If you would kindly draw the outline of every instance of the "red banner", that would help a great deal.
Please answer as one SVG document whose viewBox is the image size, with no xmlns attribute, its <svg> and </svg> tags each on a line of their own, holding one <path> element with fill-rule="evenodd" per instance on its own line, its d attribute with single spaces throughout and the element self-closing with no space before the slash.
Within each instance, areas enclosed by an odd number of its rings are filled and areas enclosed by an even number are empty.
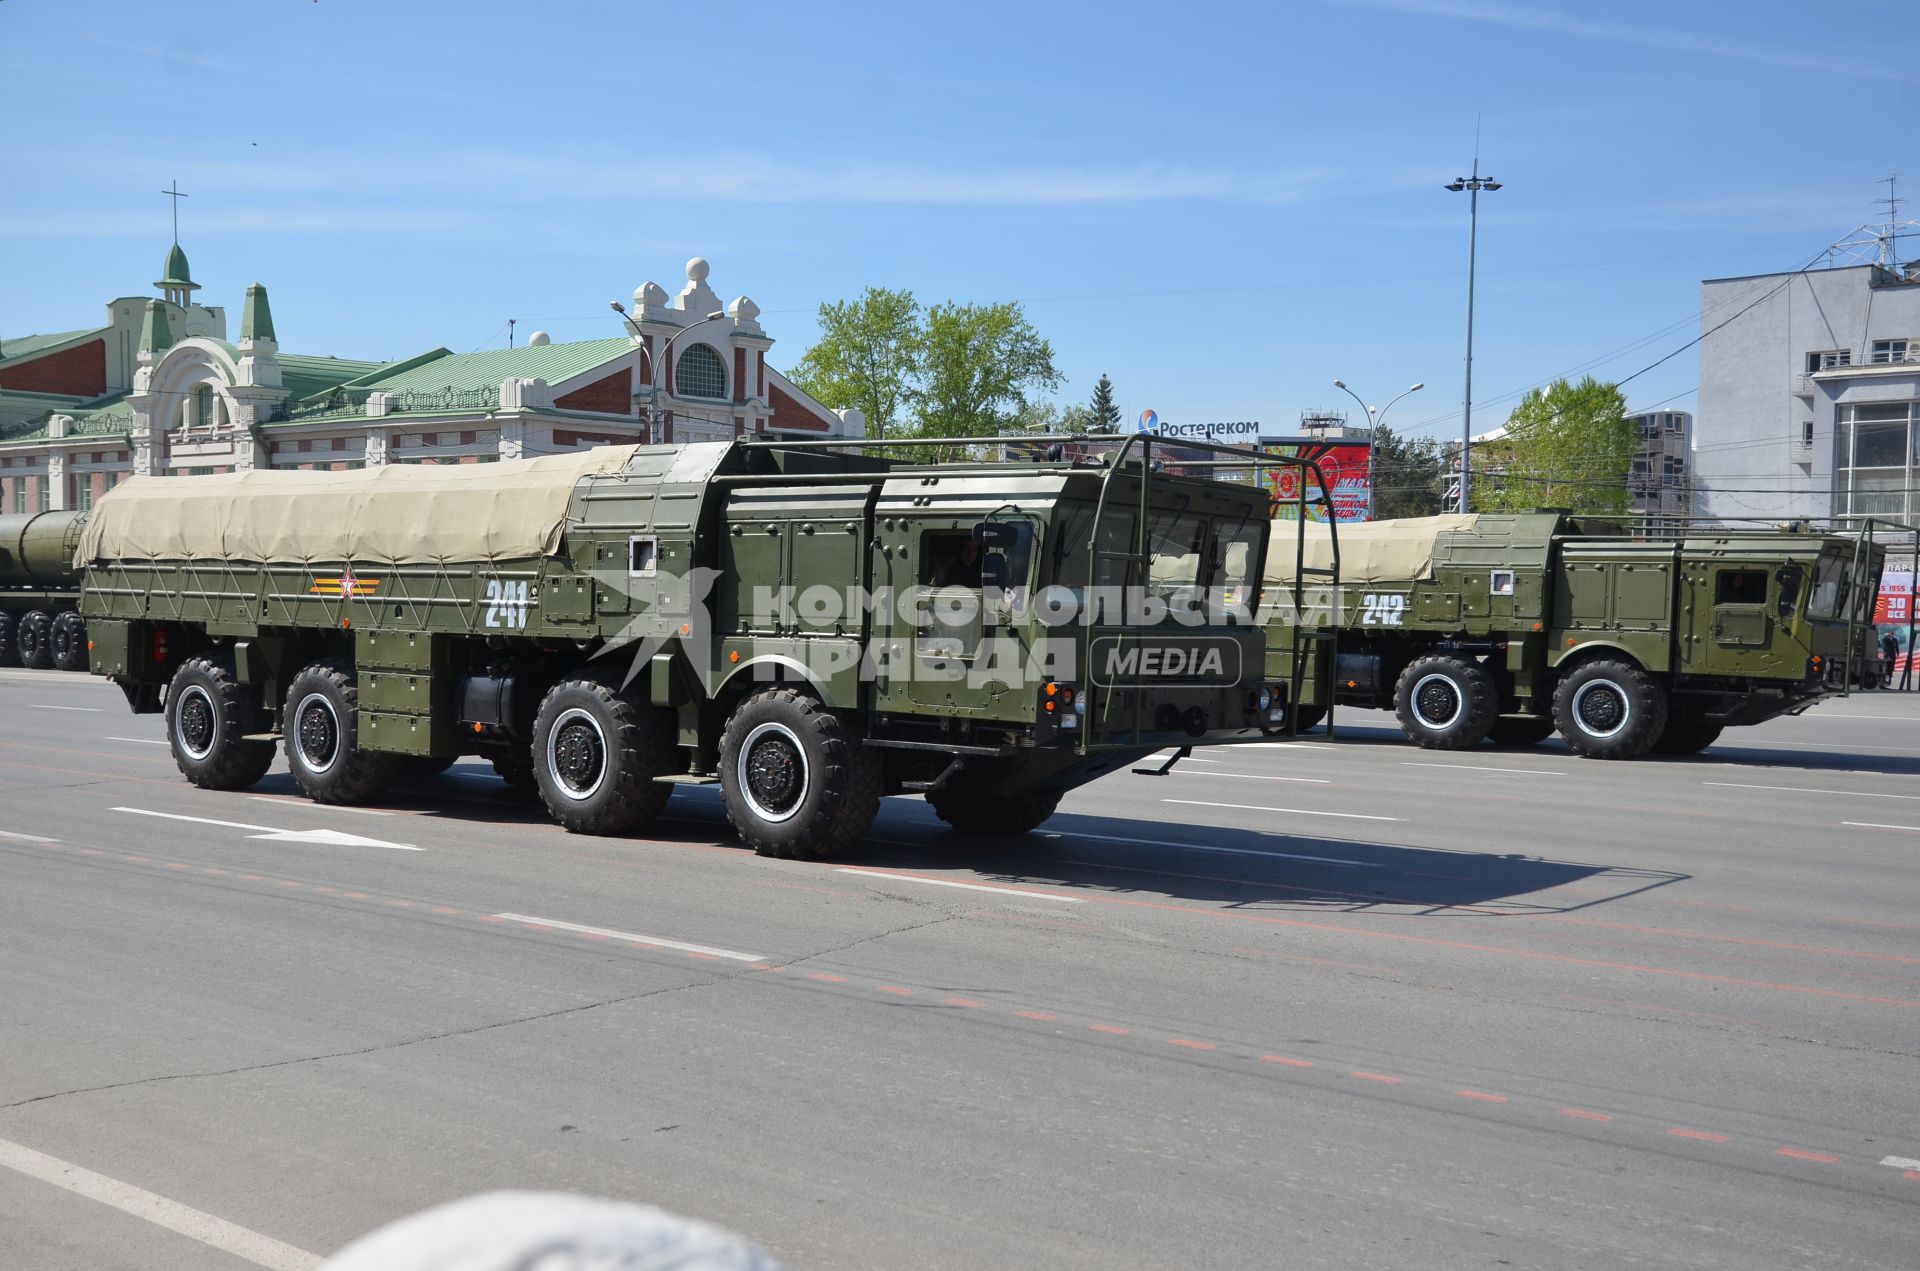
<svg viewBox="0 0 1920 1271">
<path fill-rule="evenodd" d="M 1369 520 L 1372 512 L 1371 443 L 1344 439 L 1337 441 L 1307 441 L 1262 446 L 1267 453 L 1316 461 L 1332 499 L 1336 520 L 1343 523 Z M 1317 493 L 1309 476 L 1299 469 L 1289 467 L 1264 469 L 1261 477 L 1275 503 L 1275 518 L 1292 519 L 1301 480 L 1306 479 L 1309 497 Z M 1327 518 L 1324 508 L 1309 508 L 1309 519 L 1323 521 Z"/>
<path fill-rule="evenodd" d="M 1910 621 L 1913 596 L 1913 577 L 1910 571 L 1889 569 L 1884 569 L 1874 609 L 1873 622 L 1878 625 L 1906 624 Z"/>
</svg>

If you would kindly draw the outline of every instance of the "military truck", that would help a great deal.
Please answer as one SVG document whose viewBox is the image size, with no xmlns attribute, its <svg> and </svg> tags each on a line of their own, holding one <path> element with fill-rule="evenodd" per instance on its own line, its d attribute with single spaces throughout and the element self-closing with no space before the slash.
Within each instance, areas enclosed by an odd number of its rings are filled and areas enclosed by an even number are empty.
<svg viewBox="0 0 1920 1271">
<path fill-rule="evenodd" d="M 1883 550 L 1867 537 L 1786 530 L 1702 529 L 1678 539 L 1640 539 L 1615 524 L 1555 512 L 1435 516 L 1348 525 L 1339 538 L 1341 584 L 1305 607 L 1299 620 L 1322 639 L 1287 643 L 1271 633 L 1293 617 L 1275 606 L 1269 641 L 1269 677 L 1286 685 L 1285 704 L 1295 727 L 1311 727 L 1336 703 L 1394 710 L 1408 739 L 1434 749 L 1468 749 L 1489 738 L 1503 745 L 1535 745 L 1557 730 L 1575 753 L 1604 760 L 1704 750 L 1729 726 L 1755 724 L 1845 691 L 1878 586 Z M 1295 553 L 1271 551 L 1266 577 L 1270 588 L 1295 582 Z M 1311 528 L 1298 556 L 1310 562 L 1330 555 L 1327 541 Z"/>
<path fill-rule="evenodd" d="M 99 501 L 78 548 L 94 671 L 118 683 L 135 712 L 162 713 L 177 767 L 200 787 L 238 789 L 260 780 L 282 747 L 295 783 L 321 803 L 374 799 L 398 772 L 442 769 L 464 755 L 484 755 L 508 783 L 535 787 L 553 819 L 573 832 L 633 831 L 659 813 L 676 784 L 717 784 L 736 832 L 762 854 L 809 857 L 846 851 L 863 839 L 882 795 L 921 793 L 951 826 L 977 833 L 1022 833 L 1044 822 L 1067 790 L 1161 750 L 1257 739 L 1273 718 L 1262 632 L 1249 607 L 1182 605 L 1195 592 L 1251 596 L 1269 542 L 1265 496 L 1253 487 L 1155 472 L 1150 440 L 1113 438 L 1109 455 L 1071 462 L 919 464 L 796 441 L 626 446 L 487 465 L 129 480 Z"/>
<path fill-rule="evenodd" d="M 84 621 L 77 610 L 79 577 L 72 564 L 86 514 L 79 511 L 0 515 L 0 667 L 23 666 L 33 669 L 87 670 L 88 662 L 87 638 Z"/>
</svg>

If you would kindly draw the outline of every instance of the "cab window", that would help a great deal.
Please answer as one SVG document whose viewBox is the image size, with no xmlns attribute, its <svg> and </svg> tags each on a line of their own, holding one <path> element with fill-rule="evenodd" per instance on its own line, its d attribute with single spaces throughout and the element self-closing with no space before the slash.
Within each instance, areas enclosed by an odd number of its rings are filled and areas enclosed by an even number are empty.
<svg viewBox="0 0 1920 1271">
<path fill-rule="evenodd" d="M 1726 570 L 1717 575 L 1715 605 L 1734 604 L 1764 604 L 1767 596 L 1768 574 L 1762 570 Z"/>
<path fill-rule="evenodd" d="M 967 530 L 932 531 L 923 535 L 920 555 L 922 584 L 938 588 L 959 587 L 977 589 L 981 587 L 981 549 Z"/>
</svg>

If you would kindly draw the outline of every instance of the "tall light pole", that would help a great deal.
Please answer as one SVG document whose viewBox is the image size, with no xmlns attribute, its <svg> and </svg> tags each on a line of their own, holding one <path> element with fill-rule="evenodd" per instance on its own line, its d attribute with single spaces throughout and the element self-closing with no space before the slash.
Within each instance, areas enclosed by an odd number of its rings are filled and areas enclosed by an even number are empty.
<svg viewBox="0 0 1920 1271">
<path fill-rule="evenodd" d="M 1370 422 L 1370 427 L 1377 427 L 1391 406 L 1406 396 L 1424 388 L 1424 383 L 1416 383 L 1389 400 L 1386 406 L 1378 408 L 1370 407 L 1341 380 L 1337 379 L 1333 381 L 1335 387 L 1346 393 L 1361 405 Z"/>
<path fill-rule="evenodd" d="M 664 342 L 659 357 L 650 357 L 652 372 L 650 378 L 649 425 L 659 422 L 659 401 L 662 369 L 669 359 L 673 344 L 694 329 L 727 316 L 724 310 L 716 310 L 678 329 Z M 640 326 L 628 313 L 620 301 L 609 301 L 611 309 L 621 315 L 623 322 L 635 336 L 645 338 Z"/>
<path fill-rule="evenodd" d="M 1467 512 L 1470 506 L 1468 495 L 1471 439 L 1472 363 L 1475 279 L 1477 247 L 1477 200 L 1479 192 L 1499 190 L 1502 184 L 1478 174 L 1478 158 L 1476 145 L 1472 177 L 1458 178 L 1444 187 L 1455 192 L 1470 191 L 1470 244 L 1466 339 L 1465 384 L 1463 403 L 1463 437 L 1461 458 L 1458 511 Z"/>
</svg>

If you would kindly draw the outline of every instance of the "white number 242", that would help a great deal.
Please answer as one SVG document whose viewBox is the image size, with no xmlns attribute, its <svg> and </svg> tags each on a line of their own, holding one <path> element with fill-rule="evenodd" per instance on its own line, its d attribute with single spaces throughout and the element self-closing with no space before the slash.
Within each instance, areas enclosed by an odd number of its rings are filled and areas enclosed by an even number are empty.
<svg viewBox="0 0 1920 1271">
<path fill-rule="evenodd" d="M 528 582 L 491 578 L 487 580 L 486 593 L 487 607 L 484 618 L 484 626 L 491 628 L 508 628 L 523 629 L 527 626 L 529 586 Z"/>
<path fill-rule="evenodd" d="M 1399 594 L 1363 594 L 1362 625 L 1397 626 L 1403 625 L 1407 597 Z"/>
</svg>

